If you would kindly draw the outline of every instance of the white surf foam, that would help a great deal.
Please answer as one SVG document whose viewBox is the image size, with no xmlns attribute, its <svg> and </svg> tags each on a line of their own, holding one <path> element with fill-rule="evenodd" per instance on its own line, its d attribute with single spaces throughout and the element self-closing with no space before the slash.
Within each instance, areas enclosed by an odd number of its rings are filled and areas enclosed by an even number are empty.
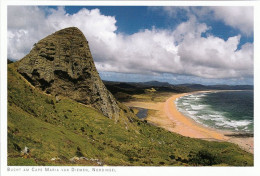
<svg viewBox="0 0 260 176">
<path fill-rule="evenodd" d="M 205 108 L 206 107 L 208 106 L 205 105 L 190 105 L 193 110 L 201 110 Z"/>
<path fill-rule="evenodd" d="M 247 131 L 251 131 L 248 129 L 248 125 L 250 125 L 254 122 L 251 120 L 232 120 L 225 117 L 225 113 L 216 111 L 212 109 L 211 109 L 209 105 L 201 104 L 200 99 L 210 93 L 204 93 L 202 94 L 197 94 L 189 95 L 182 97 L 181 97 L 176 101 L 177 109 L 185 115 L 191 118 L 197 122 L 205 126 L 209 126 L 214 127 L 220 129 L 240 130 Z"/>
<path fill-rule="evenodd" d="M 216 122 L 216 125 L 228 128 L 235 128 L 242 127 L 246 127 L 251 124 L 254 123 L 250 120 L 226 120 L 222 121 Z"/>
<path fill-rule="evenodd" d="M 193 115 L 198 113 L 198 111 L 186 111 L 190 114 Z"/>
</svg>

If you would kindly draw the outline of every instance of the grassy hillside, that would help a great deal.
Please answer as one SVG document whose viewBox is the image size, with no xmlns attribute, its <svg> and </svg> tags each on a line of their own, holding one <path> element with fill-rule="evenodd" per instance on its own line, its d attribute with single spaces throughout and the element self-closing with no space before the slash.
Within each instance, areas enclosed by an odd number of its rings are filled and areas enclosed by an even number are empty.
<svg viewBox="0 0 260 176">
<path fill-rule="evenodd" d="M 16 71 L 15 63 L 8 64 L 8 165 L 118 165 L 125 166 L 138 165 L 136 166 L 151 165 L 161 166 L 168 165 L 218 165 L 249 166 L 253 166 L 253 155 L 242 150 L 237 146 L 233 144 L 224 142 L 210 142 L 181 136 L 151 125 L 144 121 L 133 118 L 126 120 L 125 114 L 129 114 L 129 110 L 122 105 L 120 105 L 125 113 L 121 113 L 122 118 L 117 121 L 107 118 L 94 109 L 64 97 L 58 101 L 52 96 L 44 94 L 40 91 L 34 88 L 27 82 Z M 31 151 L 26 154 L 21 153 L 26 146 Z"/>
</svg>

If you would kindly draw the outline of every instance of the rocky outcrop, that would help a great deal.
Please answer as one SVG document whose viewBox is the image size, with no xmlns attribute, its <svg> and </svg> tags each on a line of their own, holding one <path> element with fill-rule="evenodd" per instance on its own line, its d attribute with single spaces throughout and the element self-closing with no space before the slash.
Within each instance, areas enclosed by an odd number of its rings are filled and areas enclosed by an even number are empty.
<svg viewBox="0 0 260 176">
<path fill-rule="evenodd" d="M 71 27 L 56 32 L 39 41 L 30 52 L 29 54 L 19 61 L 18 72 L 26 78 L 30 83 L 48 94 L 51 94 L 55 96 L 65 96 L 75 100 L 81 103 L 91 105 L 108 117 L 118 119 L 120 109 L 112 94 L 107 90 L 99 76 L 94 63 L 87 40 L 81 31 L 77 28 Z"/>
</svg>

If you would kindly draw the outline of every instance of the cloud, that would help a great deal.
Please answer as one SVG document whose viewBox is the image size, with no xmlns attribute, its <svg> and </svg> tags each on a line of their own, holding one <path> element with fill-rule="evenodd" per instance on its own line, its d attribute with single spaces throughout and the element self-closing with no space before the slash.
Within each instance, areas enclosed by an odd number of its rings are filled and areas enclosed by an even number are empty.
<svg viewBox="0 0 260 176">
<path fill-rule="evenodd" d="M 244 34 L 249 36 L 249 35 L 253 36 L 254 22 L 254 8 L 249 6 L 232 6 L 228 7 L 218 6 L 212 6 L 210 7 L 172 7 L 154 8 L 151 9 L 155 10 L 162 10 L 167 13 L 166 14 L 172 18 L 179 18 L 185 16 L 189 18 L 190 17 L 195 16 L 199 19 L 206 20 L 219 20 L 221 21 L 228 26 L 232 27 L 239 30 Z"/>
<path fill-rule="evenodd" d="M 8 39 L 8 58 L 17 59 L 19 59 L 25 56 L 32 47 L 34 43 L 38 42 L 37 41 L 50 33 L 56 31 L 53 29 L 48 27 L 46 23 L 45 15 L 44 11 L 40 9 L 37 7 L 25 7 L 13 6 L 9 6 L 8 9 L 8 33 L 7 31 Z"/>
<path fill-rule="evenodd" d="M 254 34 L 253 33 L 254 26 L 253 7 L 245 7 L 241 6 L 243 7 L 211 7 L 212 10 L 216 19 L 223 20 L 225 24 L 238 29 L 245 34 L 250 35 Z"/>
<path fill-rule="evenodd" d="M 35 43 L 42 38 L 60 29 L 68 27 L 75 26 L 82 30 L 87 37 L 87 39 L 91 41 L 91 45 L 94 49 L 95 53 L 98 47 L 105 49 L 110 46 L 105 45 L 113 38 L 116 37 L 115 31 L 117 30 L 115 25 L 116 21 L 114 17 L 107 16 L 101 15 L 98 9 L 91 10 L 83 9 L 74 15 L 70 15 L 66 13 L 64 7 L 59 7 L 57 10 L 53 9 L 48 9 L 40 8 L 33 6 L 8 6 L 8 57 L 14 59 L 20 59 L 28 53 L 33 45 Z"/>
<path fill-rule="evenodd" d="M 231 37 L 226 41 L 220 38 L 212 36 L 205 38 L 202 37 L 198 38 L 192 38 L 188 37 L 180 44 L 179 49 L 179 54 L 182 59 L 183 64 L 185 64 L 185 69 L 184 73 L 190 74 L 202 77 L 211 78 L 241 77 L 245 76 L 249 76 L 253 75 L 253 45 L 248 43 L 242 46 L 241 50 L 237 50 L 237 46 L 240 40 L 240 36 Z"/>
<path fill-rule="evenodd" d="M 185 37 L 198 38 L 200 37 L 202 33 L 204 33 L 211 28 L 204 23 L 198 23 L 195 17 L 193 16 L 191 16 L 189 20 L 178 25 L 174 31 L 174 35 L 177 42 L 182 42 Z"/>
<path fill-rule="evenodd" d="M 233 36 L 226 40 L 210 35 L 204 36 L 210 28 L 207 24 L 198 22 L 196 16 L 191 15 L 188 20 L 179 24 L 173 29 L 158 29 L 154 27 L 151 29 L 145 29 L 131 35 L 117 33 L 116 17 L 103 15 L 98 9 L 89 10 L 84 8 L 74 14 L 68 14 L 63 7 L 57 9 L 53 9 L 33 7 L 20 7 L 8 6 L 8 57 L 16 60 L 20 59 L 28 53 L 33 45 L 35 43 L 42 38 L 58 30 L 66 27 L 75 26 L 81 30 L 89 41 L 90 47 L 98 71 L 107 72 L 135 73 L 154 75 L 159 75 L 165 73 L 190 75 L 208 78 L 235 78 L 252 77 L 253 73 L 253 44 L 249 43 L 244 44 L 239 50 L 240 36 Z"/>
</svg>

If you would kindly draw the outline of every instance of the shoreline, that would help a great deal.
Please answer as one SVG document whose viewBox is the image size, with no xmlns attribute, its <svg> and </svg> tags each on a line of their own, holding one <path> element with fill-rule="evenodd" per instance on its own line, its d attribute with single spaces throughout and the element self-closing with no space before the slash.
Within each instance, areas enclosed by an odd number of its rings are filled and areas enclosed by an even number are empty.
<svg viewBox="0 0 260 176">
<path fill-rule="evenodd" d="M 228 139 L 226 138 L 224 134 L 212 129 L 208 127 L 206 127 L 192 119 L 188 117 L 187 117 L 179 111 L 178 110 L 176 105 L 175 102 L 176 99 L 187 95 L 200 93 L 211 92 L 209 91 L 202 91 L 200 92 L 187 93 L 179 94 L 175 95 L 169 98 L 165 103 L 164 110 L 168 118 L 175 123 L 175 125 L 174 132 L 178 133 L 184 136 L 195 138 L 210 140 L 215 140 L 224 141 Z"/>
<path fill-rule="evenodd" d="M 254 153 L 254 146 L 253 137 L 245 137 L 233 136 L 236 132 L 225 131 L 219 130 L 204 126 L 204 125 L 200 124 L 191 118 L 186 116 L 180 112 L 178 110 L 175 103 L 175 100 L 180 97 L 192 94 L 223 91 L 224 90 L 211 90 L 207 91 L 200 91 L 185 93 L 176 94 L 172 95 L 164 102 L 140 102 L 136 101 L 127 103 L 124 103 L 128 106 L 139 107 L 157 111 L 153 114 L 148 116 L 146 119 L 150 122 L 169 131 L 177 133 L 183 136 L 211 141 L 224 141 L 234 143 L 238 145 L 247 152 Z"/>
</svg>

